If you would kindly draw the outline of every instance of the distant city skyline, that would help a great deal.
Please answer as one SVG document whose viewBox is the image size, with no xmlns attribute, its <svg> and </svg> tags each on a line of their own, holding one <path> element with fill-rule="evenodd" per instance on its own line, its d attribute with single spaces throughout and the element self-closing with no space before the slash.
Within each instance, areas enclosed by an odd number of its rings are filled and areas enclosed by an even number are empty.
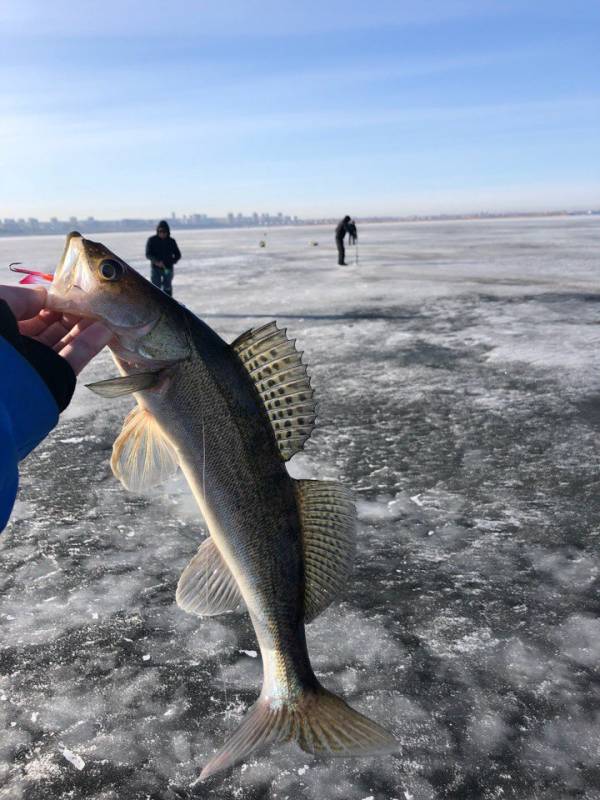
<svg viewBox="0 0 600 800">
<path fill-rule="evenodd" d="M 109 220 L 92 217 L 80 218 L 71 215 L 67 220 L 53 217 L 48 220 L 41 220 L 33 217 L 0 219 L 0 237 L 12 236 L 65 234 L 75 229 L 80 229 L 87 235 L 98 233 L 118 232 L 149 231 L 155 229 L 160 217 L 148 219 L 138 218 L 125 218 Z M 268 228 L 276 226 L 305 225 L 334 225 L 339 221 L 337 217 L 327 218 L 314 217 L 308 218 L 285 215 L 281 212 L 274 214 L 255 212 L 251 215 L 230 212 L 225 217 L 214 217 L 203 214 L 190 214 L 179 217 L 173 213 L 169 216 L 163 215 L 162 219 L 167 219 L 173 231 L 222 228 L 259 227 Z M 555 216 L 574 215 L 600 215 L 600 206 L 592 209 L 555 209 L 551 210 L 495 212 L 483 211 L 466 214 L 454 214 L 357 217 L 359 223 L 428 221 L 465 219 L 477 219 Z"/>
<path fill-rule="evenodd" d="M 65 233 L 79 227 L 83 227 L 87 233 L 126 230 L 143 230 L 154 229 L 160 221 L 167 220 L 170 226 L 177 229 L 186 228 L 194 229 L 205 228 L 250 226 L 268 226 L 298 224 L 304 221 L 295 216 L 284 215 L 281 211 L 274 214 L 253 212 L 250 216 L 240 213 L 229 212 L 225 217 L 215 217 L 200 213 L 177 216 L 174 211 L 169 215 L 161 215 L 147 219 L 139 218 L 98 219 L 92 215 L 82 218 L 72 215 L 63 220 L 55 216 L 43 221 L 35 217 L 11 218 L 0 219 L 0 235 L 38 234 L 53 233 Z"/>
<path fill-rule="evenodd" d="M 600 203 L 600 92 L 598 88 L 600 5 L 584 1 L 527 3 L 510 0 L 379 0 L 355 8 L 340 0 L 194 2 L 190 0 L 122 0 L 86 5 L 70 0 L 6 0 L 0 9 L 0 31 L 3 40 L 0 143 L 0 218 L 38 217 L 154 218 L 160 206 L 181 213 L 195 208 L 212 217 L 223 217 L 232 209 L 273 208 L 298 217 L 388 216 L 590 208 Z"/>
</svg>

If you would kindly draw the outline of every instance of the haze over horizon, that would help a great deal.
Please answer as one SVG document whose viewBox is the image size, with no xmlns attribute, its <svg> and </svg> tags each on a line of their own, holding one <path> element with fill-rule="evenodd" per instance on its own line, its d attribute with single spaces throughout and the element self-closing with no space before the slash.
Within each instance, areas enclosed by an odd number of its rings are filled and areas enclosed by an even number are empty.
<svg viewBox="0 0 600 800">
<path fill-rule="evenodd" d="M 595 81 L 600 65 L 597 43 L 600 6 L 578 0 L 571 5 L 463 0 L 400 3 L 382 0 L 355 9 L 337 0 L 325 2 L 195 3 L 124 0 L 83 7 L 70 1 L 10 0 L 0 8 L 0 30 L 3 39 L 0 146 L 0 217 L 155 217 L 171 213 L 281 212 L 301 217 L 397 215 L 586 208 L 600 205 L 600 94 Z"/>
</svg>

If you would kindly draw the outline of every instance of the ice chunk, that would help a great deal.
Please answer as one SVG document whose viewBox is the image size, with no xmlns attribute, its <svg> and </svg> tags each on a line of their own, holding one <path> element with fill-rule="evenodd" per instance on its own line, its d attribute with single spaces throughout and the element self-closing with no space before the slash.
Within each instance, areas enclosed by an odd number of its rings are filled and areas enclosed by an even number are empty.
<svg viewBox="0 0 600 800">
<path fill-rule="evenodd" d="M 83 759 L 77 754 L 66 748 L 61 749 L 61 753 L 65 759 L 71 763 L 74 767 L 80 771 L 84 769 L 85 763 Z"/>
</svg>

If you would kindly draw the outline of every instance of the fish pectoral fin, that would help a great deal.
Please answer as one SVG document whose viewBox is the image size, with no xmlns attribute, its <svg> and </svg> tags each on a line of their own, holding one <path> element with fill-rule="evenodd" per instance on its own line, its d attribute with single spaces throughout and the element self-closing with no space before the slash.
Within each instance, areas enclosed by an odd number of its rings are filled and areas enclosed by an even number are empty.
<svg viewBox="0 0 600 800">
<path fill-rule="evenodd" d="M 392 734 L 373 721 L 353 709 L 339 697 L 317 684 L 316 688 L 302 690 L 295 698 L 272 704 L 262 695 L 249 711 L 238 728 L 202 770 L 199 779 L 204 780 L 247 759 L 250 754 L 257 754 L 266 746 L 277 742 L 294 741 L 306 752 L 338 757 L 380 755 L 395 753 L 400 750 L 400 743 Z"/>
<path fill-rule="evenodd" d="M 302 353 L 296 350 L 295 341 L 287 338 L 285 329 L 280 330 L 274 321 L 259 328 L 249 330 L 238 337 L 231 346 L 239 357 L 258 390 L 271 422 L 283 460 L 288 460 L 296 453 L 301 450 L 313 431 L 316 421 L 316 404 L 306 366 L 302 362 Z"/>
<path fill-rule="evenodd" d="M 108 398 L 116 398 L 151 388 L 159 382 L 161 369 L 150 372 L 146 372 L 123 376 L 92 383 L 86 384 L 86 388 L 103 397 Z"/>
<path fill-rule="evenodd" d="M 160 485 L 176 471 L 179 465 L 178 457 L 174 448 L 164 435 L 152 414 L 140 406 L 136 406 L 125 419 L 121 432 L 113 444 L 111 467 L 114 475 L 128 490 L 138 492 L 148 490 Z"/>
<path fill-rule="evenodd" d="M 344 588 L 352 568 L 355 548 L 356 528 L 355 507 L 348 489 L 333 481 L 301 480 L 294 482 L 302 532 L 305 572 L 305 623 L 314 620 Z"/>
<path fill-rule="evenodd" d="M 200 546 L 197 553 L 184 570 L 179 580 L 176 593 L 176 603 L 186 612 L 202 616 L 213 616 L 236 610 L 242 601 L 241 594 L 234 577 L 212 539 L 208 538 Z"/>
</svg>

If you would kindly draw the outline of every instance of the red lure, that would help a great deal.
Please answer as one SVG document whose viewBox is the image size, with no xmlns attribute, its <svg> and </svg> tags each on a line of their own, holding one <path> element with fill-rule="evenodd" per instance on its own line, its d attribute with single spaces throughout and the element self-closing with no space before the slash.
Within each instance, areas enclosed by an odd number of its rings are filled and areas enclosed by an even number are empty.
<svg viewBox="0 0 600 800">
<path fill-rule="evenodd" d="M 43 284 L 53 281 L 53 275 L 50 274 L 18 267 L 15 265 L 21 262 L 13 262 L 9 265 L 9 269 L 14 272 L 25 274 L 27 276 L 19 281 L 20 284 Z"/>
</svg>

